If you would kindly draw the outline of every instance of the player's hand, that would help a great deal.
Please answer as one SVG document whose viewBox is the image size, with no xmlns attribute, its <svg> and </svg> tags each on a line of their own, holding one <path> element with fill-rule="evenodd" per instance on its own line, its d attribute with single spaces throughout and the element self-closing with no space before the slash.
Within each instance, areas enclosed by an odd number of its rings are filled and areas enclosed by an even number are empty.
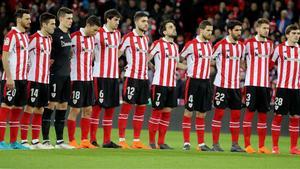
<svg viewBox="0 0 300 169">
<path fill-rule="evenodd" d="M 53 61 L 55 60 L 51 59 L 49 61 L 50 66 L 55 62 Z"/>
<path fill-rule="evenodd" d="M 9 90 L 13 90 L 15 87 L 14 79 L 13 81 L 12 78 L 7 78 L 6 85 L 7 89 Z"/>
</svg>

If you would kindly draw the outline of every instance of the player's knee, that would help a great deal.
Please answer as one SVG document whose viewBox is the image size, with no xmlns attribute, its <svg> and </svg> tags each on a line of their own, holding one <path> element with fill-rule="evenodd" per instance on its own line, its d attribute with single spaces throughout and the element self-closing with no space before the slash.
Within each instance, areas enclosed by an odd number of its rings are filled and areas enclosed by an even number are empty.
<svg viewBox="0 0 300 169">
<path fill-rule="evenodd" d="M 49 103 L 47 107 L 49 109 L 54 110 L 55 106 L 56 108 L 57 102 L 49 102 Z"/>
<path fill-rule="evenodd" d="M 184 116 L 188 117 L 192 117 L 192 113 L 193 114 L 191 111 L 185 110 L 184 115 Z"/>
<path fill-rule="evenodd" d="M 68 117 L 69 120 L 76 120 L 77 116 L 80 112 L 80 109 L 76 108 L 70 108 L 70 111 Z"/>
<path fill-rule="evenodd" d="M 33 112 L 36 114 L 43 114 L 44 110 L 44 108 L 42 107 L 40 108 L 34 108 Z"/>
<path fill-rule="evenodd" d="M 33 112 L 33 107 L 32 107 L 28 105 L 26 105 L 24 109 L 24 112 L 31 113 Z"/>
<path fill-rule="evenodd" d="M 68 105 L 68 103 L 66 102 L 62 103 L 57 104 L 57 109 L 60 110 L 66 110 Z"/>
<path fill-rule="evenodd" d="M 90 118 L 92 113 L 92 107 L 88 107 L 84 108 L 82 113 L 82 117 L 86 118 Z"/>
<path fill-rule="evenodd" d="M 172 108 L 168 107 L 164 108 L 163 107 L 162 112 L 171 112 L 172 110 Z"/>
<path fill-rule="evenodd" d="M 203 118 L 205 118 L 206 114 L 204 111 L 204 113 L 202 112 L 196 112 L 196 117 Z"/>
</svg>

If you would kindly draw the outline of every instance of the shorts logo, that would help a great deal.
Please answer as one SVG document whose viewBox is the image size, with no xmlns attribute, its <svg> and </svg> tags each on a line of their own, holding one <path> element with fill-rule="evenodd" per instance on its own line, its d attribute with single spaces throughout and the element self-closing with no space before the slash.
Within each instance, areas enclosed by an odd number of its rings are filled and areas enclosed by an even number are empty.
<svg viewBox="0 0 300 169">
<path fill-rule="evenodd" d="M 246 102 L 246 106 L 248 107 L 250 103 L 248 102 Z"/>
<path fill-rule="evenodd" d="M 131 100 L 132 99 L 132 95 L 128 95 L 128 99 Z"/>
<path fill-rule="evenodd" d="M 275 108 L 275 110 L 278 110 L 279 106 L 276 105 Z"/>
<path fill-rule="evenodd" d="M 51 97 L 54 98 L 56 95 L 56 93 L 51 93 Z"/>
<path fill-rule="evenodd" d="M 31 102 L 35 102 L 36 98 L 32 97 L 31 98 Z"/>
<path fill-rule="evenodd" d="M 156 106 L 159 106 L 160 104 L 160 102 L 156 102 Z"/>
<path fill-rule="evenodd" d="M 103 98 L 99 98 L 99 102 L 102 103 L 103 103 L 104 99 Z"/>
<path fill-rule="evenodd" d="M 192 108 L 193 104 L 191 103 L 189 103 L 188 106 L 190 108 Z"/>
<path fill-rule="evenodd" d="M 220 105 L 220 101 L 216 101 L 216 105 Z"/>
<path fill-rule="evenodd" d="M 77 102 L 77 100 L 75 99 L 73 99 L 73 104 L 76 104 Z"/>
<path fill-rule="evenodd" d="M 12 96 L 8 96 L 7 100 L 8 98 L 8 101 L 12 101 Z"/>
</svg>

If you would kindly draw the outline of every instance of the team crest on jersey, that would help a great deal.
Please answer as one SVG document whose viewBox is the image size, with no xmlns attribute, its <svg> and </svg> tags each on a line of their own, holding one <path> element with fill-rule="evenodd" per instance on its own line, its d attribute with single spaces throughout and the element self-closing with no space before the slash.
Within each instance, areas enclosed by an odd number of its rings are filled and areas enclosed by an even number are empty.
<svg viewBox="0 0 300 169">
<path fill-rule="evenodd" d="M 31 102 L 35 102 L 36 98 L 35 97 L 31 97 Z"/>
<path fill-rule="evenodd" d="M 216 101 L 216 105 L 220 105 L 220 101 Z"/>
<path fill-rule="evenodd" d="M 51 93 L 51 97 L 54 98 L 56 95 L 56 93 Z"/>
<path fill-rule="evenodd" d="M 5 46 L 9 45 L 10 41 L 11 40 L 7 37 L 4 42 L 4 45 L 7 45 Z"/>
</svg>

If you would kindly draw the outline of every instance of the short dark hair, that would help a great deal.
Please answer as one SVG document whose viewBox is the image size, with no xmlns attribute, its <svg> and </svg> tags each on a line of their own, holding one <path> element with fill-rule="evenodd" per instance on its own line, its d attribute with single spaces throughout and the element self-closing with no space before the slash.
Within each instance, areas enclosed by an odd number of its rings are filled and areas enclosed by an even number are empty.
<svg viewBox="0 0 300 169">
<path fill-rule="evenodd" d="M 101 24 L 100 19 L 96 16 L 94 15 L 92 15 L 88 17 L 86 21 L 86 24 L 90 24 L 88 25 L 93 26 L 95 25 L 97 26 L 101 26 Z"/>
<path fill-rule="evenodd" d="M 298 25 L 294 24 L 291 24 L 290 26 L 289 24 L 285 30 L 285 35 L 289 34 L 290 32 L 294 30 L 298 30 L 299 29 Z"/>
<path fill-rule="evenodd" d="M 104 14 L 104 20 L 106 23 L 107 19 L 112 19 L 114 17 L 121 18 L 121 15 L 118 10 L 114 9 L 109 9 L 111 10 L 107 10 Z"/>
<path fill-rule="evenodd" d="M 161 24 L 159 31 L 159 33 L 163 36 L 164 36 L 163 31 L 167 30 L 166 29 L 166 25 L 169 23 L 173 23 L 175 26 L 175 22 L 176 21 L 172 20 L 167 19 L 169 20 L 164 20 Z"/>
<path fill-rule="evenodd" d="M 137 11 L 134 16 L 134 21 L 135 21 L 142 17 L 149 17 L 149 13 L 144 11 Z"/>
<path fill-rule="evenodd" d="M 199 25 L 199 29 L 205 29 L 207 25 L 208 26 L 213 26 L 211 22 L 207 20 L 203 20 Z"/>
<path fill-rule="evenodd" d="M 70 9 L 66 7 L 62 7 L 58 10 L 57 15 L 58 18 L 65 16 L 67 14 L 73 14 L 73 11 Z"/>
<path fill-rule="evenodd" d="M 49 20 L 54 19 L 56 19 L 56 16 L 50 13 L 46 12 L 45 12 L 41 14 L 39 18 L 39 22 L 41 27 L 42 27 L 42 24 L 45 23 L 47 24 L 49 21 Z"/>
<path fill-rule="evenodd" d="M 24 14 L 30 14 L 30 11 L 27 9 L 20 8 L 16 10 L 15 14 L 15 18 L 22 18 Z"/>
<path fill-rule="evenodd" d="M 262 25 L 263 24 L 268 24 L 269 26 L 270 22 L 268 19 L 264 18 L 260 18 L 255 22 L 255 26 L 253 27 L 258 27 Z"/>
<path fill-rule="evenodd" d="M 242 23 L 240 21 L 236 20 L 230 20 L 227 24 L 227 31 L 230 30 L 231 30 L 236 26 L 242 26 Z"/>
</svg>

